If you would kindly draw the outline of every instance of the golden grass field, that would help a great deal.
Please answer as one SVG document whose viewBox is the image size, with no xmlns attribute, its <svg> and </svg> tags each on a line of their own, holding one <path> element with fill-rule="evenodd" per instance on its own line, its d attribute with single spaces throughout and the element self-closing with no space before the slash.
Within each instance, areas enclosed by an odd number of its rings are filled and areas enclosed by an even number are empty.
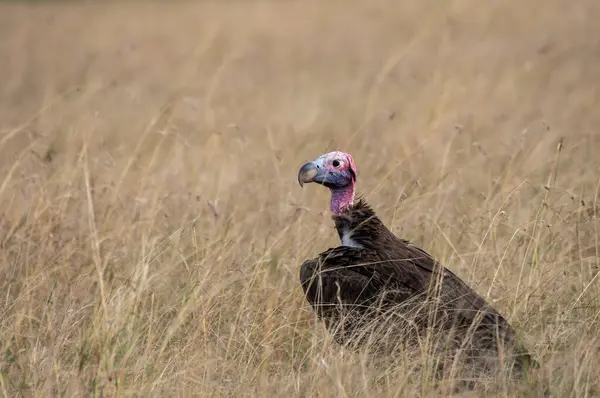
<svg viewBox="0 0 600 398">
<path fill-rule="evenodd" d="M 485 382 L 465 396 L 518 396 L 588 397 L 600 395 L 600 259 L 598 199 L 600 163 L 600 4 L 597 0 L 375 1 L 267 1 L 83 3 L 1 3 L 0 8 L 0 389 L 4 396 L 184 396 L 413 397 L 448 396 L 454 380 L 434 381 L 427 370 L 428 354 L 376 362 L 364 353 L 347 352 L 332 342 L 304 300 L 298 279 L 300 263 L 339 243 L 328 209 L 328 191 L 314 184 L 300 188 L 295 178 L 302 163 L 332 149 L 353 153 L 359 172 L 358 189 L 392 231 L 427 250 L 481 293 L 512 323 L 541 364 L 525 382 Z"/>
</svg>

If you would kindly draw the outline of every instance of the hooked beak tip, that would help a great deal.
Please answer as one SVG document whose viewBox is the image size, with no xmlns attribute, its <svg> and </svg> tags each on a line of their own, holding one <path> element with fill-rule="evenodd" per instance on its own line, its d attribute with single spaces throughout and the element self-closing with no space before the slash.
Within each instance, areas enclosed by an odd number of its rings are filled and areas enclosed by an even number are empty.
<svg viewBox="0 0 600 398">
<path fill-rule="evenodd" d="M 313 182 L 318 173 L 318 170 L 315 164 L 310 162 L 302 166 L 298 174 L 298 181 L 300 186 L 303 187 L 303 184 Z"/>
</svg>

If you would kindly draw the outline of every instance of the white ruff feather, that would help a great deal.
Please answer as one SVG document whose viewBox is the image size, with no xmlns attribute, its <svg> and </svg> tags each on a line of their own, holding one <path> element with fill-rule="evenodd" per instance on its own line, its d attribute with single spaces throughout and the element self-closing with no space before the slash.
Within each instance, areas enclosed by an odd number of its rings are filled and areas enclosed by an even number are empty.
<svg viewBox="0 0 600 398">
<path fill-rule="evenodd" d="M 342 246 L 344 246 L 356 248 L 360 249 L 364 248 L 364 246 L 352 238 L 352 232 L 347 230 L 348 229 L 344 229 L 342 232 L 342 237 L 341 242 Z"/>
</svg>

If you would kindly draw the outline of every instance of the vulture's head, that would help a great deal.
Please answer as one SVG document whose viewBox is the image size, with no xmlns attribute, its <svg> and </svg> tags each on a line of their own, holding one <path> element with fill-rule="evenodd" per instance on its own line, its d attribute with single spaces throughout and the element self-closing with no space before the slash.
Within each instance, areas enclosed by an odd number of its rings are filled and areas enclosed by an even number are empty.
<svg viewBox="0 0 600 398">
<path fill-rule="evenodd" d="M 336 151 L 321 155 L 316 159 L 303 165 L 300 170 L 298 176 L 298 181 L 301 187 L 306 183 L 315 182 L 323 185 L 331 189 L 341 189 L 354 184 L 356 180 L 356 170 L 354 161 L 351 155 L 343 152 Z"/>
<path fill-rule="evenodd" d="M 345 208 L 353 204 L 354 196 L 354 185 L 356 181 L 357 173 L 354 161 L 350 154 L 338 151 L 334 151 L 322 155 L 313 161 L 305 164 L 300 168 L 298 175 L 298 181 L 301 187 L 306 183 L 314 182 L 322 185 L 330 189 L 332 193 L 331 209 L 334 214 L 338 214 Z"/>
</svg>

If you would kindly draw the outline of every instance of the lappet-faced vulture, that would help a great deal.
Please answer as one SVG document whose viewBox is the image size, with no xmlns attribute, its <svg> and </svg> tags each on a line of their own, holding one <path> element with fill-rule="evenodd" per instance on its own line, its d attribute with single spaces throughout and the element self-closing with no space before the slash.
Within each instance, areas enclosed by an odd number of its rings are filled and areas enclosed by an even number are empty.
<svg viewBox="0 0 600 398">
<path fill-rule="evenodd" d="M 450 352 L 449 359 L 474 369 L 491 369 L 504 361 L 506 368 L 520 371 L 536 363 L 517 341 L 515 331 L 503 316 L 454 273 L 444 267 L 425 251 L 394 235 L 377 216 L 371 207 L 362 199 L 355 201 L 355 187 L 357 171 L 351 154 L 336 151 L 324 154 L 299 168 L 298 184 L 317 183 L 329 188 L 331 195 L 330 209 L 342 245 L 322 252 L 316 258 L 305 261 L 300 268 L 300 281 L 308 301 L 339 343 L 361 346 L 364 342 L 385 350 L 409 343 L 436 346 L 436 352 Z M 427 331 L 437 331 L 427 338 Z"/>
</svg>

